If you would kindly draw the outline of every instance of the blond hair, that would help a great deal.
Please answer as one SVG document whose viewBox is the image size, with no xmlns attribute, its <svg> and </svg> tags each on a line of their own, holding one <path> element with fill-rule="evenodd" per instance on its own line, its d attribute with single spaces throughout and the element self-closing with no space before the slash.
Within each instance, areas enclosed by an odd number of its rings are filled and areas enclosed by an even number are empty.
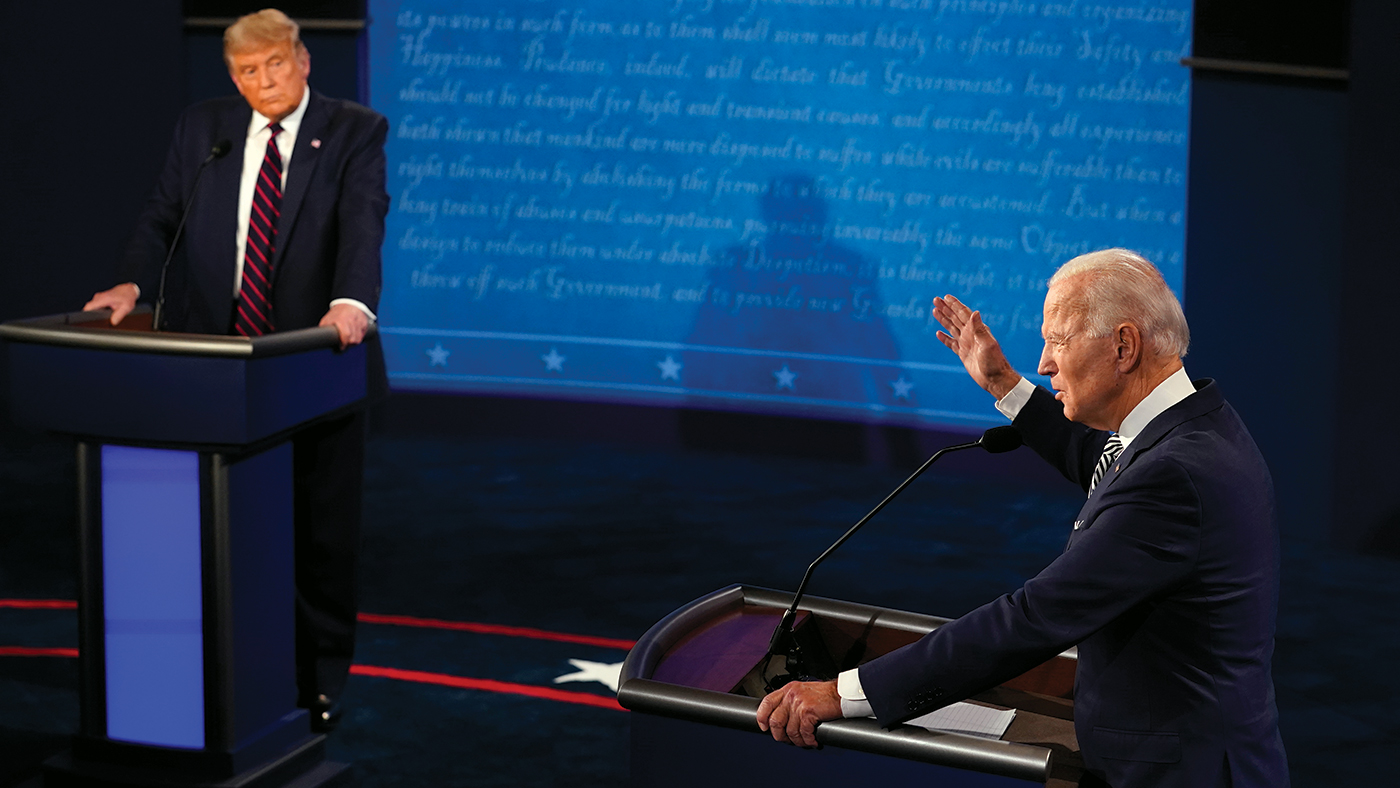
<svg viewBox="0 0 1400 788">
<path fill-rule="evenodd" d="M 231 57 L 237 53 L 261 50 L 284 43 L 290 43 L 295 54 L 301 58 L 307 51 L 299 36 L 299 25 L 280 10 L 268 8 L 239 18 L 225 30 L 223 38 L 223 52 L 226 65 L 232 67 Z"/>
<path fill-rule="evenodd" d="M 1049 280 L 1050 286 L 1075 278 L 1078 288 L 1069 306 L 1084 319 L 1086 329 L 1093 339 L 1106 336 L 1122 323 L 1130 323 L 1138 327 L 1147 345 L 1155 355 L 1185 357 L 1189 346 L 1190 335 L 1182 307 L 1157 268 L 1143 257 L 1127 249 L 1112 248 L 1082 255 L 1065 263 Z"/>
</svg>

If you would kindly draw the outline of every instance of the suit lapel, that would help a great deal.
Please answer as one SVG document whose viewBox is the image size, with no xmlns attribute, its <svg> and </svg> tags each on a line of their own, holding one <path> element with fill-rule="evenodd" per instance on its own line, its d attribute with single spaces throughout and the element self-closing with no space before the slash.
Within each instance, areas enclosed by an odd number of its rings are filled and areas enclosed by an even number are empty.
<svg viewBox="0 0 1400 788">
<path fill-rule="evenodd" d="M 1223 399 L 1217 386 L 1208 378 L 1195 383 L 1197 391 L 1162 413 L 1150 422 L 1139 436 L 1135 438 L 1105 477 L 1104 483 L 1108 483 L 1111 477 L 1116 477 L 1115 469 L 1128 467 L 1139 455 L 1149 450 L 1180 425 L 1222 406 Z"/>
<path fill-rule="evenodd" d="M 1088 530 L 1100 508 L 1099 501 L 1105 490 L 1115 482 L 1121 470 L 1127 468 L 1140 455 L 1150 450 L 1177 427 L 1186 422 L 1219 408 L 1223 405 L 1223 398 L 1213 381 L 1206 379 L 1195 383 L 1197 391 L 1154 418 L 1130 444 L 1107 471 L 1099 484 L 1089 496 L 1076 518 L 1065 550 L 1070 549 L 1082 531 Z"/>
<path fill-rule="evenodd" d="M 312 91 L 297 137 L 289 165 L 278 223 L 277 240 L 272 260 L 274 285 L 281 274 L 286 248 L 320 156 L 320 142 L 329 119 L 323 99 L 316 93 Z"/>
</svg>

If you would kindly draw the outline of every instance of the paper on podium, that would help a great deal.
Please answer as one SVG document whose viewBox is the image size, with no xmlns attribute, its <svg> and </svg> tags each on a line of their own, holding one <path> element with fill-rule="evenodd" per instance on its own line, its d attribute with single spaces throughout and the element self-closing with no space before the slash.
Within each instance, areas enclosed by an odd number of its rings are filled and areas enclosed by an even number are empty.
<svg viewBox="0 0 1400 788">
<path fill-rule="evenodd" d="M 980 736 L 990 738 L 998 738 L 1007 730 L 1015 715 L 1015 709 L 1001 710 L 964 702 L 959 702 L 911 720 L 906 723 L 932 730 L 953 732 Z"/>
</svg>

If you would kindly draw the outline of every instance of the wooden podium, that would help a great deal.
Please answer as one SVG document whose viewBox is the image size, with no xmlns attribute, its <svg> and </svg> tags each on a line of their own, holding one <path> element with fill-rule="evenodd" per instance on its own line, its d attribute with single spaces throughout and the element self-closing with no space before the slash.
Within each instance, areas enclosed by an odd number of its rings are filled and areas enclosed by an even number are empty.
<svg viewBox="0 0 1400 788">
<path fill-rule="evenodd" d="M 338 781 L 347 767 L 325 761 L 323 736 L 311 735 L 307 712 L 295 706 L 292 435 L 310 422 L 349 411 L 366 396 L 366 358 L 363 344 L 341 353 L 335 328 L 316 328 L 248 338 L 151 332 L 149 311 L 134 313 L 114 330 L 104 309 L 0 324 L 0 337 L 7 341 L 14 422 L 77 437 L 81 723 L 72 750 L 45 762 L 45 786 L 252 788 L 322 786 Z"/>
<path fill-rule="evenodd" d="M 652 627 L 627 656 L 620 679 L 618 701 L 631 711 L 631 769 L 633 786 L 801 785 L 841 787 L 872 784 L 991 788 L 1040 785 L 1065 788 L 1079 784 L 1082 768 L 1074 733 L 1072 696 L 1076 656 L 1072 650 L 1020 677 L 971 700 L 1018 711 L 1002 740 L 902 726 L 885 731 L 872 719 L 848 719 L 822 723 L 816 731 L 821 750 L 809 751 L 778 743 L 757 727 L 755 716 L 767 677 L 760 674 L 771 633 L 792 600 L 792 594 L 736 584 L 689 603 Z M 795 634 L 809 658 L 826 662 L 831 676 L 914 641 L 947 621 L 940 618 L 809 596 L 803 598 Z"/>
</svg>

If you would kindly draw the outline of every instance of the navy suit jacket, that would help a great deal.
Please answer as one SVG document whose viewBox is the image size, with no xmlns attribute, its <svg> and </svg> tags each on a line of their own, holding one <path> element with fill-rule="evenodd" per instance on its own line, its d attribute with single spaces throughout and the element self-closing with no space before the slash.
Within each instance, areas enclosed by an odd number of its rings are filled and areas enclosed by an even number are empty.
<svg viewBox="0 0 1400 788">
<path fill-rule="evenodd" d="M 278 331 L 317 326 L 335 298 L 353 298 L 377 312 L 381 283 L 381 250 L 387 206 L 384 145 L 388 127 L 385 117 L 353 102 L 330 99 L 312 91 L 300 126 L 287 173 L 273 259 L 273 310 Z M 176 250 L 167 279 L 167 328 L 179 332 L 226 334 L 231 331 L 235 285 L 237 204 L 247 132 L 253 111 L 240 95 L 200 102 L 185 111 L 178 122 L 163 171 L 133 235 L 119 270 L 125 279 L 137 283 L 146 297 L 155 299 L 160 269 L 186 202 L 194 195 L 182 240 Z M 230 153 L 208 165 L 194 192 L 199 166 L 220 139 L 233 143 Z M 376 344 L 371 351 L 372 388 L 382 385 L 382 358 Z"/>
<path fill-rule="evenodd" d="M 1203 380 L 1192 395 L 1158 416 L 1136 437 L 1079 511 L 1066 551 L 1023 587 L 944 625 L 916 643 L 861 666 L 860 679 L 880 723 L 887 727 L 995 686 L 1078 644 L 1074 724 L 1086 767 L 1116 788 L 1287 786 L 1289 779 L 1277 722 L 1271 667 L 1277 603 L 1278 542 L 1271 476 L 1247 429 L 1213 383 Z M 1039 388 L 1015 420 L 1028 445 L 1086 490 L 1108 434 L 1067 420 L 1051 393 Z"/>
</svg>

